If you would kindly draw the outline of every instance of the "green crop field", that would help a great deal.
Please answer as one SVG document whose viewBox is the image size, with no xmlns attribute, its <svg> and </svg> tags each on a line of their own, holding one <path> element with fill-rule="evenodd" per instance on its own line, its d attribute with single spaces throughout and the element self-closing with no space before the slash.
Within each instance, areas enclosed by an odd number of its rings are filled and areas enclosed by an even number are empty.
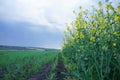
<svg viewBox="0 0 120 80">
<path fill-rule="evenodd" d="M 41 67 L 47 63 L 49 63 L 55 61 L 56 57 L 57 57 L 59 52 L 57 51 L 47 51 L 31 50 L 23 50 L 25 51 L 17 50 L 19 51 L 15 50 L 14 51 L 12 50 L 1 50 L 0 53 L 0 77 L 3 77 L 2 80 L 23 80 L 27 77 L 34 73 L 38 72 L 38 69 L 39 71 Z"/>
</svg>

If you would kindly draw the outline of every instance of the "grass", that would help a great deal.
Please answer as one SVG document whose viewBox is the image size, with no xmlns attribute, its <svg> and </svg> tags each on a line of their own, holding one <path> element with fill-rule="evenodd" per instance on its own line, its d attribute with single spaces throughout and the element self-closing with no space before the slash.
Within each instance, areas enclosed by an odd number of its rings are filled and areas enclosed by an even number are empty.
<svg viewBox="0 0 120 80">
<path fill-rule="evenodd" d="M 4 76 L 3 79 L 4 80 L 23 80 L 27 77 L 34 73 L 38 72 L 42 66 L 49 62 L 53 62 L 56 57 L 57 57 L 59 52 L 57 51 L 45 51 L 33 50 L 17 51 L 5 50 L 1 50 L 0 53 L 0 75 Z"/>
</svg>

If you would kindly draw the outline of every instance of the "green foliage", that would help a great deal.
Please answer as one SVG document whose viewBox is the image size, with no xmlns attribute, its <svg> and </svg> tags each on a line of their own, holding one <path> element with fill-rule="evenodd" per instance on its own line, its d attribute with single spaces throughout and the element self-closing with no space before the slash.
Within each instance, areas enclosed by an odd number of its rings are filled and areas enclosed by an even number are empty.
<svg viewBox="0 0 120 80">
<path fill-rule="evenodd" d="M 57 51 L 44 51 L 34 50 L 18 51 L 2 50 L 0 52 L 0 71 L 3 75 L 3 77 L 4 75 L 3 80 L 23 80 L 27 77 L 34 73 L 38 72 L 42 66 L 49 62 L 53 62 L 58 55 L 59 52 Z"/>
<path fill-rule="evenodd" d="M 53 64 L 52 65 L 49 76 L 48 76 L 47 80 L 55 80 L 56 74 L 55 70 L 56 72 L 56 68 L 58 63 L 58 57 L 59 57 L 58 55 L 55 59 Z M 59 55 L 60 55 L 60 54 L 59 53 Z"/>
<path fill-rule="evenodd" d="M 73 80 L 115 80 L 119 80 L 120 78 L 120 5 L 119 3 L 117 7 L 113 7 L 107 0 L 105 5 L 103 5 L 102 2 L 100 2 L 98 4 L 99 8 L 97 9 L 96 10 L 93 6 L 93 11 L 91 12 L 87 10 L 84 11 L 80 6 L 80 11 L 77 15 L 76 20 L 75 20 L 72 22 L 70 28 L 69 26 L 65 32 L 65 34 L 64 45 L 62 50 L 63 54 L 63 58 L 70 75 L 70 79 Z M 71 26 L 73 26 L 75 27 L 71 29 Z"/>
</svg>

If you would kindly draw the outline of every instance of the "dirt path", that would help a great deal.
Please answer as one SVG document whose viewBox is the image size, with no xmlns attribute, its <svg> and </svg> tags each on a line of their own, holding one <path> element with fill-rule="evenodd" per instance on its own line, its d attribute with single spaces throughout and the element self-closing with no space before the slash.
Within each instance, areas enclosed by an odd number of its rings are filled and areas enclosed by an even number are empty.
<svg viewBox="0 0 120 80">
<path fill-rule="evenodd" d="M 56 71 L 55 69 L 56 73 L 56 80 L 64 80 L 64 79 L 67 75 L 66 76 L 67 71 L 63 63 L 63 60 L 60 56 L 58 60 L 58 65 L 56 67 Z"/>
<path fill-rule="evenodd" d="M 4 76 L 4 75 L 6 72 L 6 70 L 5 69 L 1 69 L 0 67 L 0 80 L 2 80 Z"/>
<path fill-rule="evenodd" d="M 49 75 L 51 67 L 51 63 L 47 63 L 49 64 L 44 65 L 42 69 L 37 73 L 32 75 L 28 78 L 25 80 L 47 80 L 47 76 Z"/>
<path fill-rule="evenodd" d="M 52 64 L 51 63 L 47 63 L 49 64 L 44 65 L 42 69 L 37 73 L 33 75 L 32 75 L 28 78 L 25 80 L 49 80 L 48 77 L 50 73 Z M 55 80 L 65 80 L 63 79 L 67 76 L 66 75 L 65 73 L 68 71 L 66 70 L 61 57 L 59 57 L 57 67 L 56 65 L 55 74 Z"/>
</svg>

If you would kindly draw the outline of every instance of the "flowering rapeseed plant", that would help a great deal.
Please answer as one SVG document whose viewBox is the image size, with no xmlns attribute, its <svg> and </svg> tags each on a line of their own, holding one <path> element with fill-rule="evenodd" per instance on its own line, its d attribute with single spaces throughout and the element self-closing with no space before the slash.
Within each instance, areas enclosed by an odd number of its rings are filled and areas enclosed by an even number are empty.
<svg viewBox="0 0 120 80">
<path fill-rule="evenodd" d="M 117 9 L 118 12 L 120 12 L 120 6 L 118 6 Z"/>
<path fill-rule="evenodd" d="M 102 4 L 102 2 L 100 2 L 98 3 L 99 9 L 95 9 L 95 7 L 93 7 L 93 15 L 87 10 L 82 10 L 81 6 L 80 9 L 81 13 L 80 11 L 78 14 L 76 12 L 76 20 L 72 21 L 72 25 L 71 26 L 75 28 L 73 29 L 68 29 L 68 34 L 66 34 L 65 42 L 62 49 L 63 55 L 66 59 L 65 62 L 67 63 L 65 64 L 68 69 L 68 72 L 70 76 L 70 78 L 72 77 L 73 79 L 73 76 L 75 80 L 119 80 L 120 78 L 120 55 L 120 32 L 120 4 L 116 7 L 112 6 L 112 4 L 108 2 L 106 4 Z"/>
<path fill-rule="evenodd" d="M 81 31 L 80 33 L 80 37 L 81 39 L 84 38 L 84 35 Z"/>
<path fill-rule="evenodd" d="M 91 36 L 90 39 L 91 41 L 95 41 L 95 37 Z"/>
</svg>

